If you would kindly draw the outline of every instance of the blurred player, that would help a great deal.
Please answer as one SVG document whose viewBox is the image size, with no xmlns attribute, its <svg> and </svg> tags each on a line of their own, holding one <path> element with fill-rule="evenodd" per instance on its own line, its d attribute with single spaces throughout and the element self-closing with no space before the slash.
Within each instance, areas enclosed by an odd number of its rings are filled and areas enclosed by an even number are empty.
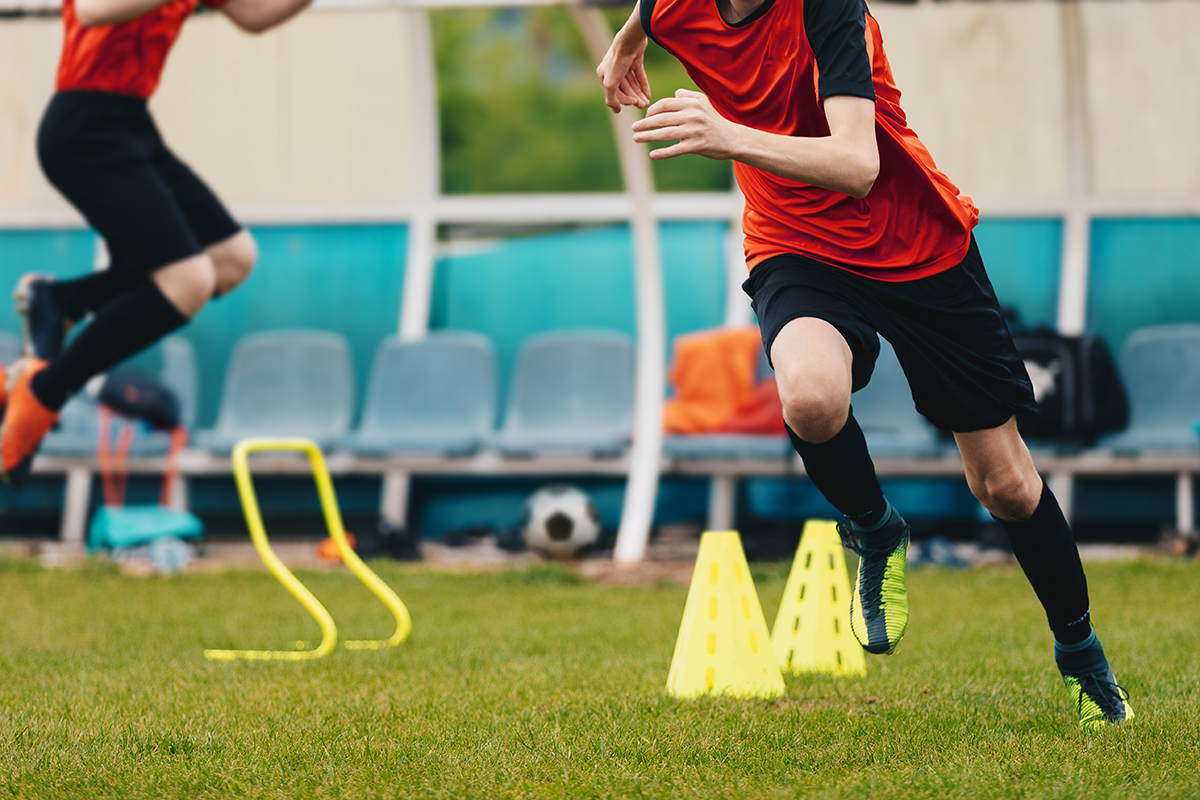
<svg viewBox="0 0 1200 800">
<path fill-rule="evenodd" d="M 853 633 L 869 653 L 893 653 L 903 637 L 909 615 L 904 575 L 909 526 L 884 497 L 850 403 L 850 394 L 868 383 L 879 350 L 878 333 L 892 343 L 910 383 L 917 409 L 939 428 L 954 432 L 971 490 L 1009 533 L 1015 554 L 1047 612 L 1058 664 L 1085 728 L 1130 720 L 1134 715 L 1092 629 L 1086 580 L 1070 528 L 1017 431 L 1013 414 L 1036 408 L 1030 381 L 1008 332 L 973 238 L 977 209 L 935 166 L 928 152 L 907 126 L 876 23 L 862 0 L 642 0 L 597 68 L 610 108 L 649 106 L 646 117 L 633 125 L 636 142 L 677 142 L 651 153 L 656 160 L 691 153 L 731 161 L 745 198 L 745 248 L 750 274 L 746 284 L 776 376 L 790 437 L 813 483 L 847 518 L 839 527 L 844 541 L 862 557 L 850 606 Z M 681 90 L 652 104 L 643 62 L 648 34 L 680 60 L 703 93 Z"/>
<path fill-rule="evenodd" d="M 0 428 L 0 477 L 13 486 L 22 484 L 40 442 L 54 424 L 64 403 L 88 381 L 186 324 L 211 298 L 233 290 L 248 277 L 257 257 L 255 242 L 204 183 L 165 146 L 146 105 L 156 88 L 167 56 L 187 18 L 196 10 L 199 0 L 63 0 L 64 43 L 57 77 L 57 90 L 42 119 L 38 136 L 38 155 L 47 178 L 72 203 L 105 241 L 112 260 L 109 269 L 64 282 L 29 274 L 20 279 L 15 295 L 26 321 L 27 357 L 17 362 L 7 381 L 7 399 L 0 387 L 0 406 L 7 402 Z M 286 21 L 307 6 L 312 0 L 203 0 L 245 31 L 260 32 Z M 64 350 L 64 338 L 71 325 L 90 314 L 92 320 Z"/>
</svg>

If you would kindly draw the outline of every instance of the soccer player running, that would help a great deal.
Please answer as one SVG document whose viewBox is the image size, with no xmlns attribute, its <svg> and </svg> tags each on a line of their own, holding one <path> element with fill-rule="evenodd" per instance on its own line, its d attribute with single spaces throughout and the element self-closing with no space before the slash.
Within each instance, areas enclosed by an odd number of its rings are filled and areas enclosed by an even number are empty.
<svg viewBox="0 0 1200 800">
<path fill-rule="evenodd" d="M 867 384 L 879 352 L 878 333 L 891 342 L 906 373 L 917 409 L 937 427 L 954 433 L 971 490 L 1006 530 L 1020 564 L 1045 608 L 1055 641 L 1055 658 L 1085 728 L 1127 721 L 1134 716 L 1092 629 L 1086 580 L 1069 525 L 1018 433 L 1013 414 L 1036 408 L 1029 377 L 1009 335 L 972 234 L 978 211 L 936 167 L 925 147 L 907 126 L 878 29 L 863 0 L 641 0 L 597 69 L 611 110 L 626 104 L 649 110 L 633 127 L 636 142 L 676 142 L 651 153 L 658 160 L 690 153 L 731 161 L 745 198 L 744 227 L 749 276 L 743 287 L 751 299 L 776 376 L 789 434 L 812 482 L 846 518 L 839 528 L 844 542 L 861 556 L 850 609 L 853 633 L 868 653 L 894 653 L 906 630 L 908 610 L 904 573 L 910 528 L 883 495 L 861 430 L 851 413 L 851 393 Z M 643 62 L 648 35 L 681 61 L 702 92 L 682 90 L 653 104 Z"/>
<path fill-rule="evenodd" d="M 42 119 L 38 135 L 38 154 L 47 179 L 71 202 L 105 241 L 112 261 L 109 269 L 64 282 L 33 274 L 22 277 L 14 294 L 25 319 L 27 356 L 16 363 L 6 381 L 0 365 L 0 477 L 14 487 L 23 483 L 38 447 L 68 399 L 90 380 L 186 324 L 210 299 L 233 290 L 249 276 L 257 256 L 254 240 L 234 219 L 211 190 L 165 146 L 146 105 L 157 86 L 167 55 L 187 18 L 195 11 L 200 0 L 63 0 L 64 37 L 55 93 Z M 202 0 L 244 30 L 259 33 L 285 21 L 306 7 L 312 0 Z M 91 314 L 91 322 L 63 349 L 64 337 L 72 324 Z"/>
</svg>

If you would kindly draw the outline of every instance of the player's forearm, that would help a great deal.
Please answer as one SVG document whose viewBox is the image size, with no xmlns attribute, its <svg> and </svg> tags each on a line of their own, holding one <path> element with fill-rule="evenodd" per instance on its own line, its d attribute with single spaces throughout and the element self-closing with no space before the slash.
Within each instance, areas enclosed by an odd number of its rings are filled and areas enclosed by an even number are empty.
<svg viewBox="0 0 1200 800">
<path fill-rule="evenodd" d="M 862 199 L 869 192 L 879 171 L 879 158 L 873 131 L 869 141 L 862 137 L 837 136 L 817 137 L 794 137 L 769 133 L 738 125 L 734 145 L 733 159 L 781 177 L 844 193 Z"/>
<path fill-rule="evenodd" d="M 75 12 L 80 24 L 86 27 L 93 27 L 123 23 L 141 16 L 165 4 L 169 0 L 76 0 Z"/>
<path fill-rule="evenodd" d="M 313 0 L 231 0 L 220 8 L 239 28 L 252 33 L 260 33 L 282 24 L 302 11 L 310 5 Z"/>
<path fill-rule="evenodd" d="M 640 1 L 635 4 L 630 16 L 614 38 L 614 42 L 619 44 L 621 48 L 632 52 L 640 48 L 647 38 L 641 25 L 640 14 Z"/>
</svg>

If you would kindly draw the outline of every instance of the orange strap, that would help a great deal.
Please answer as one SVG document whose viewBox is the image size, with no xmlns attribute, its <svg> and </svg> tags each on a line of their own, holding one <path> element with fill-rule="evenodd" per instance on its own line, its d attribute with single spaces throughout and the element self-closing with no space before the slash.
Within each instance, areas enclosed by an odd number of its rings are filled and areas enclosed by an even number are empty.
<svg viewBox="0 0 1200 800">
<path fill-rule="evenodd" d="M 115 453 L 112 449 L 112 428 L 114 415 L 110 407 L 99 405 L 100 429 L 97 452 L 101 470 L 106 506 L 121 507 L 124 503 L 128 479 L 128 456 L 133 435 L 133 427 L 127 423 L 122 423 Z"/>
<path fill-rule="evenodd" d="M 134 424 L 120 417 L 120 429 L 116 450 L 112 450 L 112 428 L 115 414 L 108 406 L 101 404 L 99 408 L 100 428 L 97 450 L 103 485 L 106 507 L 123 507 L 128 481 L 128 457 L 134 432 Z M 188 435 L 185 427 L 179 426 L 172 431 L 164 472 L 164 479 L 160 497 L 160 504 L 165 507 L 170 505 L 174 480 L 178 472 L 178 455 L 186 445 Z"/>
</svg>

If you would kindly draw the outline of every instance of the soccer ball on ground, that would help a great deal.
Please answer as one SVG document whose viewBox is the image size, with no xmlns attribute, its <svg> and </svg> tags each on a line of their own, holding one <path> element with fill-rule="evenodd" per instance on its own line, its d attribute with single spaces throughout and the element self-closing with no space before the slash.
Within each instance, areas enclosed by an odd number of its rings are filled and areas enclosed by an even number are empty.
<svg viewBox="0 0 1200 800">
<path fill-rule="evenodd" d="M 525 544 L 531 549 L 557 559 L 571 558 L 584 548 L 593 544 L 598 540 L 600 532 L 599 517 L 594 505 L 586 493 L 573 486 L 557 484 L 540 488 L 529 497 L 524 506 L 520 528 Z"/>
</svg>

